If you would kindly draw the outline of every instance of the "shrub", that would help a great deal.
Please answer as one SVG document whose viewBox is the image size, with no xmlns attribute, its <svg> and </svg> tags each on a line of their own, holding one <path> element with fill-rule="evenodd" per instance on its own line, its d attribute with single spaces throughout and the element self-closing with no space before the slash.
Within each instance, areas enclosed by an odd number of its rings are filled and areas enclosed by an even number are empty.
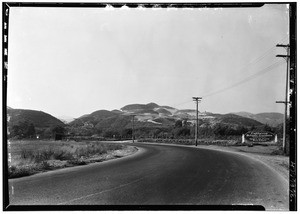
<svg viewBox="0 0 300 214">
<path fill-rule="evenodd" d="M 88 164 L 84 161 L 80 159 L 76 159 L 72 160 L 68 160 L 67 163 L 73 165 L 84 165 Z"/>
<path fill-rule="evenodd" d="M 22 148 L 21 153 L 20 155 L 22 159 L 33 159 L 34 155 L 34 152 L 30 150 L 24 149 L 23 150 Z"/>
<path fill-rule="evenodd" d="M 87 158 L 96 155 L 100 155 L 106 153 L 110 150 L 115 150 L 122 149 L 124 146 L 120 144 L 110 143 L 89 142 L 83 143 L 72 142 L 66 143 L 47 143 L 43 144 L 41 143 L 40 147 L 36 146 L 36 140 L 33 145 L 29 144 L 19 145 L 17 146 L 22 146 L 19 155 L 14 156 L 11 164 L 15 164 L 9 168 L 8 173 L 10 178 L 20 177 L 28 175 L 34 174 L 40 171 L 49 170 L 56 168 L 60 168 L 72 165 L 84 165 L 90 162 Z M 51 160 L 58 160 L 56 161 L 49 161 Z M 65 162 L 58 162 L 63 161 Z"/>
<path fill-rule="evenodd" d="M 35 173 L 33 168 L 28 167 L 24 166 L 20 166 L 16 167 L 17 166 L 11 166 L 10 168 L 9 166 L 8 174 L 8 178 L 15 178 L 31 175 Z"/>
</svg>

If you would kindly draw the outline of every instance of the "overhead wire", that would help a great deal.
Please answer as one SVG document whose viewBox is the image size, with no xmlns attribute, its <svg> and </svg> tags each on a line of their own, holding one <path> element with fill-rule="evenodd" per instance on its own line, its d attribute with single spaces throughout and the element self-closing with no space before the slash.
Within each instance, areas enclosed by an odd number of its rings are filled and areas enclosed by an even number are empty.
<svg viewBox="0 0 300 214">
<path fill-rule="evenodd" d="M 233 88 L 251 80 L 266 73 L 271 70 L 280 65 L 283 64 L 284 60 L 282 59 L 279 61 L 278 61 L 267 67 L 242 80 L 226 87 L 213 92 L 207 94 L 201 97 L 209 97 L 223 92 Z"/>
<path fill-rule="evenodd" d="M 282 64 L 282 61 L 281 61 L 274 63 L 267 67 L 244 79 L 232 85 L 228 86 L 224 88 L 207 94 L 201 97 L 209 97 L 219 93 L 221 93 L 226 90 L 228 90 L 234 87 L 238 86 L 255 78 L 258 76 L 259 76 Z M 253 66 L 261 61 L 266 57 L 272 52 L 276 49 L 276 45 L 273 45 L 273 46 L 266 50 L 263 54 L 258 57 L 253 59 L 248 63 L 239 69 L 239 70 L 243 71 L 246 67 L 248 72 L 248 68 Z M 183 105 L 188 103 L 192 103 L 193 101 L 189 99 L 183 102 L 175 104 L 172 105 L 172 107 L 176 108 Z M 280 43 L 284 42 L 287 39 L 285 34 L 280 41 Z"/>
<path fill-rule="evenodd" d="M 274 45 L 268 49 L 260 56 L 254 59 L 250 60 L 250 62 L 245 65 L 238 70 L 242 70 L 241 71 L 245 69 L 246 72 L 249 69 L 246 69 L 256 64 L 265 58 L 270 53 L 276 49 L 276 45 Z M 279 43 L 282 43 L 287 40 L 286 35 L 282 36 Z"/>
<path fill-rule="evenodd" d="M 273 46 L 270 48 L 260 56 L 259 57 L 252 60 L 247 64 L 245 65 L 240 69 L 238 70 L 244 70 L 244 68 L 246 72 L 247 71 L 249 67 L 250 67 L 256 64 L 262 60 L 267 56 L 268 56 L 268 54 L 275 50 L 276 46 Z"/>
<path fill-rule="evenodd" d="M 254 78 L 258 75 L 260 75 L 259 73 L 264 71 L 266 69 L 273 69 L 273 66 L 276 66 L 281 63 L 278 62 L 278 63 L 279 64 L 275 63 L 264 69 L 250 76 L 245 79 L 238 82 L 233 85 L 228 86 L 222 89 L 218 90 L 214 92 L 208 93 L 205 97 L 220 93 L 226 89 L 227 90 L 231 89 L 231 88 L 239 85 L 250 80 Z M 274 50 L 275 50 L 276 46 L 277 45 L 274 45 L 267 50 L 260 56 L 252 60 L 247 64 L 240 69 L 241 71 L 246 68 L 247 68 L 246 71 L 250 70 L 248 68 L 256 64 L 262 60 L 266 57 Z M 285 37 L 284 35 L 280 41 L 280 43 L 286 40 L 286 34 Z M 245 72 L 240 72 L 243 73 Z M 249 80 L 248 79 L 249 77 Z"/>
<path fill-rule="evenodd" d="M 252 60 L 241 68 L 240 70 L 245 70 L 243 69 L 248 68 L 256 64 L 262 60 L 272 52 L 275 50 L 276 46 L 274 44 L 273 46 L 266 50 L 263 54 L 256 58 Z M 186 100 L 188 101 L 184 101 L 184 102 L 172 105 L 172 107 L 176 108 L 177 107 L 181 106 L 188 103 L 192 103 L 194 101 L 190 100 Z M 217 93 L 215 92 L 213 92 L 207 95 L 201 97 L 204 97 L 211 96 Z M 238 85 L 244 83 L 242 82 L 247 81 L 249 80 L 244 80 L 240 82 L 242 83 L 235 83 L 238 84 Z M 225 87 L 229 89 L 233 86 L 231 86 Z M 284 37 L 281 41 L 285 40 L 285 38 Z M 219 90 L 217 91 L 222 91 L 223 89 Z M 273 65 L 269 66 L 270 67 Z M 265 68 L 266 69 L 269 67 Z M 257 73 L 259 73 L 258 71 Z M 254 75 L 256 75 L 255 73 Z M 233 87 L 235 87 L 234 85 Z"/>
</svg>

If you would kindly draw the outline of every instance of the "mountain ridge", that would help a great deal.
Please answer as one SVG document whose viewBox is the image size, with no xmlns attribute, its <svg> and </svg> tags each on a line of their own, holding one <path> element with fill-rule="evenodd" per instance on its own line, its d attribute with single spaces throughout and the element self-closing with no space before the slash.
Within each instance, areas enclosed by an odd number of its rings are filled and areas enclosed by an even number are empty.
<svg viewBox="0 0 300 214">
<path fill-rule="evenodd" d="M 12 126 L 15 125 L 20 124 L 18 123 L 23 122 L 32 123 L 35 127 L 42 128 L 48 128 L 52 126 L 60 125 L 63 126 L 64 124 L 62 121 L 55 117 L 45 112 L 41 111 L 26 109 L 15 109 L 9 108 L 11 109 L 7 109 L 8 121 L 9 119 L 8 124 Z"/>
<path fill-rule="evenodd" d="M 260 122 L 264 124 L 271 125 L 269 126 L 275 127 L 282 123 L 283 123 L 283 114 L 276 112 L 267 112 L 259 113 L 255 114 L 247 112 L 236 112 L 231 114 L 234 114 L 245 117 L 253 119 Z"/>
<path fill-rule="evenodd" d="M 7 108 L 8 118 L 9 116 L 8 126 L 11 127 L 23 121 L 31 123 L 42 133 L 42 129 L 48 129 L 54 126 L 66 126 L 70 135 L 87 135 L 91 136 L 96 134 L 105 135 L 105 133 L 122 133 L 126 136 L 129 136 L 133 125 L 133 119 L 135 129 L 142 131 L 144 133 L 155 133 L 155 130 L 166 130 L 161 133 L 166 133 L 178 126 L 179 122 L 184 127 L 188 127 L 191 131 L 196 122 L 196 112 L 192 109 L 178 109 L 168 106 L 161 106 L 155 103 L 150 103 L 146 104 L 132 104 L 124 106 L 119 110 L 115 109 L 111 111 L 105 109 L 94 111 L 76 118 L 72 121 L 65 124 L 60 120 L 51 115 L 41 111 L 20 109 Z M 283 115 L 279 113 L 269 112 L 254 114 L 247 112 L 242 112 L 223 114 L 208 112 L 198 112 L 199 127 L 203 129 L 218 129 L 218 125 L 232 130 L 251 129 L 254 127 L 262 127 L 266 124 L 275 126 L 274 124 L 281 124 Z"/>
</svg>

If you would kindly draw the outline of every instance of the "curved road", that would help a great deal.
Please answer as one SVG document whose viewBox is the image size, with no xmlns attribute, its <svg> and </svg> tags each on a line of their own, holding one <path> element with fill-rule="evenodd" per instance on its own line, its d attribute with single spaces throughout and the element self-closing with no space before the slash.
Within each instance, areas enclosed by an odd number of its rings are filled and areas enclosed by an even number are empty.
<svg viewBox="0 0 300 214">
<path fill-rule="evenodd" d="M 115 160 L 53 171 L 22 178 L 9 180 L 9 186 L 10 204 L 15 205 L 262 205 L 268 210 L 288 210 L 288 183 L 278 174 L 260 162 L 239 154 L 203 149 L 187 147 L 136 143 L 131 145 L 135 145 L 141 150 L 134 155 Z"/>
</svg>

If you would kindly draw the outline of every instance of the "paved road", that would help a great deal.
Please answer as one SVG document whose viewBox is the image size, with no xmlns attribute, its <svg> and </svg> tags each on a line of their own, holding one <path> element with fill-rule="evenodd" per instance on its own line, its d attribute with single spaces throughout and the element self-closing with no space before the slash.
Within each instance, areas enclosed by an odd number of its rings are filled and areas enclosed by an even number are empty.
<svg viewBox="0 0 300 214">
<path fill-rule="evenodd" d="M 105 162 L 58 170 L 17 179 L 9 180 L 10 204 L 28 205 L 135 205 L 233 205 L 249 204 L 262 205 L 267 209 L 281 209 L 288 210 L 288 183 L 280 176 L 262 163 L 238 154 L 204 149 L 174 146 L 142 144 L 134 143 L 141 151 L 132 156 Z"/>
</svg>

